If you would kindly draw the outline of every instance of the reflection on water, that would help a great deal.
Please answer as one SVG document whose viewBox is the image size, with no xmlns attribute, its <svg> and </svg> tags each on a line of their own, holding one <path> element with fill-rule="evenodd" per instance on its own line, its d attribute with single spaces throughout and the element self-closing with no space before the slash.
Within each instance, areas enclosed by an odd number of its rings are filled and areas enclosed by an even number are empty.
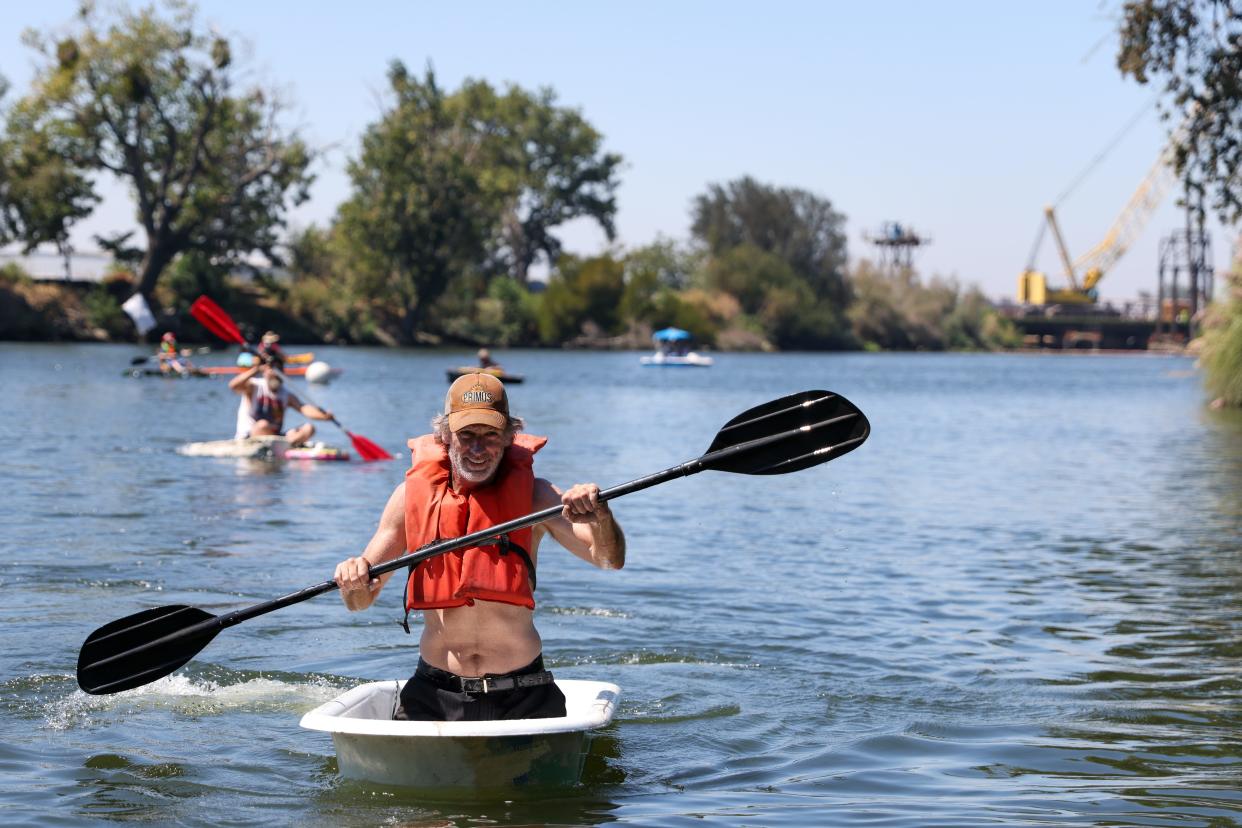
<svg viewBox="0 0 1242 828">
<path fill-rule="evenodd" d="M 713 369 L 688 373 L 639 368 L 635 354 L 515 352 L 504 359 L 528 376 L 511 398 L 533 433 L 550 435 L 539 472 L 562 486 L 585 479 L 613 486 L 697 456 L 730 417 L 763 401 L 811 387 L 842 392 L 868 414 L 874 434 L 861 450 L 817 469 L 768 479 L 705 472 L 614 503 L 631 545 L 625 570 L 601 573 L 550 547 L 541 557 L 538 621 L 548 662 L 559 677 L 615 681 L 624 689 L 617 721 L 595 739 L 579 789 L 450 802 L 340 779 L 330 738 L 297 727 L 300 715 L 361 681 L 408 676 L 418 636 L 401 632 L 398 589 L 366 613 L 347 614 L 330 594 L 227 629 L 177 675 L 119 696 L 86 697 L 72 679 L 78 646 L 100 624 L 150 607 L 181 602 L 219 614 L 325 581 L 337 561 L 362 549 L 405 463 L 271 463 L 177 456 L 177 444 L 228 436 L 237 404 L 222 382 L 177 383 L 120 378 L 132 348 L 2 345 L 3 526 L 0 536 L 1 636 L 0 801 L 8 821 L 370 825 L 588 824 L 885 825 L 1059 824 L 1222 825 L 1239 822 L 1239 657 L 1242 653 L 1242 414 L 1207 410 L 1189 361 L 1169 358 L 1038 359 L 982 355 L 721 355 Z M 404 439 L 422 430 L 444 394 L 443 370 L 464 354 L 327 349 L 323 357 L 347 373 L 316 396 L 353 427 L 404 459 Z M 566 399 L 564 388 L 590 389 L 589 398 Z"/>
</svg>

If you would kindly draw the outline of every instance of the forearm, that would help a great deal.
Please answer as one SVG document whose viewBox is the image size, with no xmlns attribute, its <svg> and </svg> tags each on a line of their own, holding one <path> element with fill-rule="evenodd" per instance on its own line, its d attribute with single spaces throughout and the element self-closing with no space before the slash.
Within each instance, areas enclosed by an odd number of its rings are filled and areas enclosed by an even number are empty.
<svg viewBox="0 0 1242 828">
<path fill-rule="evenodd" d="M 590 532 L 590 554 L 594 563 L 602 569 L 620 569 L 624 566 L 626 547 L 624 535 L 620 526 L 609 512 L 596 522 L 587 524 Z"/>
<path fill-rule="evenodd" d="M 301 407 L 300 412 L 309 419 L 321 420 L 326 421 L 332 419 L 332 415 L 325 410 L 315 405 L 307 403 Z"/>
<path fill-rule="evenodd" d="M 249 381 L 256 376 L 259 368 L 250 368 L 235 376 L 229 383 L 229 389 L 237 393 L 244 393 Z"/>
</svg>

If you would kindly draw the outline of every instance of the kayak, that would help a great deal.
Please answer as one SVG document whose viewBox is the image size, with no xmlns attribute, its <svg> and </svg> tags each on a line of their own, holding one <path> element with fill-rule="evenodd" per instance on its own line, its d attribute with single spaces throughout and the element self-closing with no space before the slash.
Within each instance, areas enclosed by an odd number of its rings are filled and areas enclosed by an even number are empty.
<svg viewBox="0 0 1242 828">
<path fill-rule="evenodd" d="M 235 375 L 249 369 L 241 366 L 208 366 L 201 369 L 199 369 L 210 375 Z M 286 366 L 284 370 L 285 374 L 291 376 L 304 376 L 307 372 L 309 366 L 299 365 L 293 366 Z M 329 375 L 333 377 L 340 375 L 344 369 L 334 367 L 329 369 Z"/>
<path fill-rule="evenodd" d="M 285 361 L 286 365 L 303 365 L 308 364 L 314 361 L 314 352 L 303 352 L 285 355 Z M 253 355 L 249 352 L 243 351 L 238 356 L 237 363 L 241 368 L 246 368 L 253 364 Z"/>
<path fill-rule="evenodd" d="M 201 369 L 195 368 L 185 372 L 170 371 L 166 372 L 151 368 L 134 368 L 123 371 L 122 376 L 128 376 L 136 378 L 147 377 L 157 377 L 177 379 L 186 378 L 203 378 L 213 376 L 208 371 Z"/>
<path fill-rule="evenodd" d="M 567 717 L 474 722 L 393 721 L 403 681 L 374 682 L 358 686 L 302 716 L 300 727 L 331 733 L 341 776 L 381 784 L 418 788 L 455 789 L 508 789 L 519 786 L 572 786 L 580 780 L 589 745 L 589 731 L 606 726 L 612 719 L 621 690 L 613 683 L 576 680 L 556 680 L 566 699 Z"/>
<path fill-rule="evenodd" d="M 186 443 L 177 448 L 178 453 L 186 456 L 272 460 L 346 461 L 351 459 L 347 451 L 318 442 L 292 448 L 284 437 L 269 436 L 237 439 Z"/>
<path fill-rule="evenodd" d="M 350 457 L 349 453 L 337 447 L 317 442 L 298 447 L 285 449 L 284 458 L 288 460 L 341 461 L 348 461 Z"/>
<path fill-rule="evenodd" d="M 447 378 L 450 383 L 465 375 L 475 373 L 485 373 L 493 376 L 508 384 L 516 384 L 524 382 L 524 375 L 516 374 L 493 368 L 481 368 L 465 366 L 454 368 L 446 369 Z"/>
</svg>

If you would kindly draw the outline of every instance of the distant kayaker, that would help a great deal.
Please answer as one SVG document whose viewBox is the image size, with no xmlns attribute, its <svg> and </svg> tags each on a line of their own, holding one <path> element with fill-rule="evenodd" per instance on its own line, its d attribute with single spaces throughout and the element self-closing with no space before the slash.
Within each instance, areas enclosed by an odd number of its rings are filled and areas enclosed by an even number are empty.
<svg viewBox="0 0 1242 828">
<path fill-rule="evenodd" d="M 572 554 L 602 569 L 621 569 L 625 559 L 625 540 L 621 529 L 594 483 L 581 483 L 562 491 L 533 473 L 534 455 L 547 440 L 522 433 L 523 420 L 511 416 L 504 385 L 490 374 L 472 373 L 457 379 L 448 390 L 443 413 L 432 419 L 432 433 L 409 441 L 414 459 L 405 479 L 390 496 L 375 533 L 361 556 L 338 563 L 334 575 L 346 607 L 353 612 L 372 605 L 392 572 L 370 581 L 369 568 L 442 538 L 459 537 L 560 504 L 562 514 L 532 528 L 512 532 L 502 541 L 447 553 L 422 562 L 407 575 L 405 611 L 424 611 L 417 669 L 402 690 L 397 719 L 449 721 L 564 717 L 566 700 L 543 665 L 541 639 L 533 623 L 535 577 L 538 545 L 548 533 Z"/>
<path fill-rule="evenodd" d="M 286 361 L 286 357 L 279 344 L 280 338 L 279 334 L 269 330 L 262 335 L 258 349 L 259 358 L 270 357 L 277 359 L 282 363 Z"/>
<path fill-rule="evenodd" d="M 309 419 L 320 420 L 332 420 L 332 413 L 302 401 L 285 386 L 281 361 L 270 359 L 244 370 L 230 381 L 229 388 L 243 397 L 239 410 L 236 438 L 284 435 L 292 446 L 303 445 L 315 432 L 313 424 L 308 422 L 286 432 L 282 431 L 285 409 L 293 408 Z"/>
<path fill-rule="evenodd" d="M 157 356 L 161 372 L 166 374 L 175 372 L 179 374 L 186 374 L 194 369 L 187 359 L 182 359 L 183 356 L 188 355 L 188 350 L 183 352 L 179 347 L 175 334 L 171 331 L 163 333 Z"/>
<path fill-rule="evenodd" d="M 502 371 L 501 365 L 492 359 L 488 348 L 480 348 L 477 355 L 480 368 L 485 370 L 490 369 L 493 371 Z"/>
</svg>

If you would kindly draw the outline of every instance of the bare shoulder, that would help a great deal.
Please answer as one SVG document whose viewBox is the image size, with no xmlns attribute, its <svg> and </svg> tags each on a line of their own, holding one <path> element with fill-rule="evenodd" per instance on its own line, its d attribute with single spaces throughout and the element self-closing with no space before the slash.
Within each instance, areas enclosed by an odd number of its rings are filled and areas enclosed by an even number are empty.
<svg viewBox="0 0 1242 828">
<path fill-rule="evenodd" d="M 537 511 L 561 504 L 561 491 L 547 480 L 542 478 L 535 478 L 532 499 L 532 508 Z"/>
<path fill-rule="evenodd" d="M 385 509 L 386 513 L 395 507 L 404 510 L 405 490 L 405 482 L 403 479 L 394 489 L 387 502 Z"/>
</svg>

